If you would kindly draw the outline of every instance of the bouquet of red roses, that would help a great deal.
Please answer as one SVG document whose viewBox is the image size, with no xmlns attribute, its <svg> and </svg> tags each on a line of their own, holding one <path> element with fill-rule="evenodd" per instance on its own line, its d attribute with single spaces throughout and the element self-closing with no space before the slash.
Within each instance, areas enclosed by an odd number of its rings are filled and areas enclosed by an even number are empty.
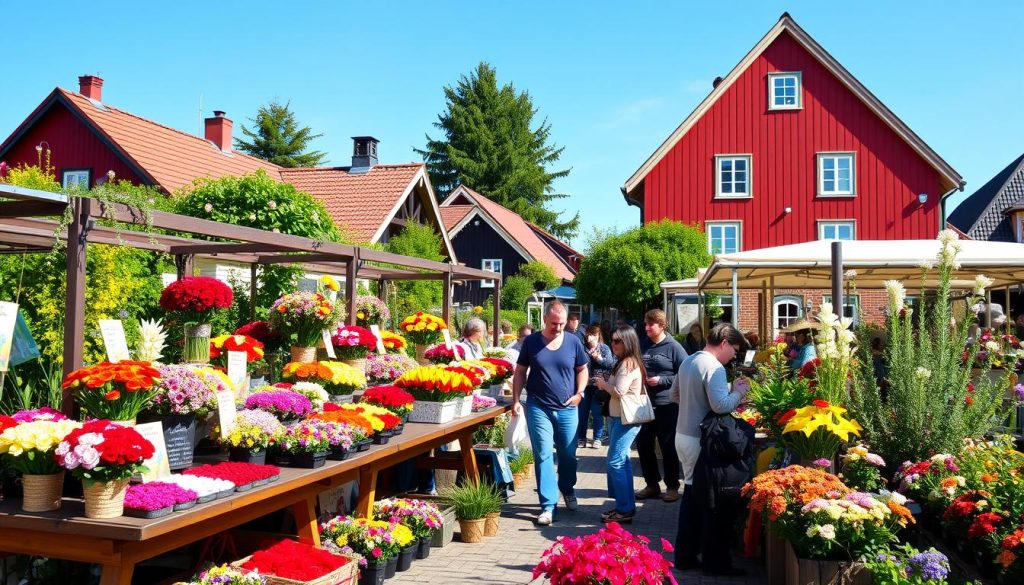
<svg viewBox="0 0 1024 585">
<path fill-rule="evenodd" d="M 129 478 L 139 472 L 146 471 L 143 462 L 154 455 L 154 446 L 133 428 L 115 424 L 108 420 L 92 420 L 67 435 L 54 452 L 55 459 L 61 466 L 80 479 L 91 482 L 107 482 Z"/>
<path fill-rule="evenodd" d="M 233 301 L 233 291 L 228 285 L 215 278 L 199 276 L 200 277 L 186 277 L 171 283 L 161 292 L 160 305 L 164 310 L 179 314 L 185 323 L 196 323 L 207 322 L 209 314 L 214 311 L 229 308 Z"/>
</svg>

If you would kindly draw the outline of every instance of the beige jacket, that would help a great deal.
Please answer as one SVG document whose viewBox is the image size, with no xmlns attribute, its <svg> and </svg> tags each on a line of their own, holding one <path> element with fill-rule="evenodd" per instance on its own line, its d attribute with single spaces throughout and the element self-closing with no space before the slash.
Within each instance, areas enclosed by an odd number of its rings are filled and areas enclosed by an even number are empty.
<svg viewBox="0 0 1024 585">
<path fill-rule="evenodd" d="M 622 415 L 620 396 L 627 394 L 633 394 L 640 395 L 642 387 L 641 372 L 639 367 L 627 371 L 624 364 L 620 369 L 618 373 L 609 378 L 608 383 L 613 386 L 613 392 L 610 393 L 609 412 L 610 416 L 621 417 Z"/>
</svg>

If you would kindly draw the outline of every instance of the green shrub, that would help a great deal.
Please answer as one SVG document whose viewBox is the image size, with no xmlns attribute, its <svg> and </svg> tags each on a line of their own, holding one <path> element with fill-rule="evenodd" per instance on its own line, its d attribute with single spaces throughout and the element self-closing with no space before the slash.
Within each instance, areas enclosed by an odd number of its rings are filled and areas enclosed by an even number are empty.
<svg viewBox="0 0 1024 585">
<path fill-rule="evenodd" d="M 460 485 L 452 486 L 444 490 L 442 495 L 449 505 L 455 508 L 456 516 L 461 520 L 470 520 L 482 518 L 488 514 L 501 511 L 502 499 L 495 485 L 487 482 L 476 480 L 470 480 Z"/>
</svg>

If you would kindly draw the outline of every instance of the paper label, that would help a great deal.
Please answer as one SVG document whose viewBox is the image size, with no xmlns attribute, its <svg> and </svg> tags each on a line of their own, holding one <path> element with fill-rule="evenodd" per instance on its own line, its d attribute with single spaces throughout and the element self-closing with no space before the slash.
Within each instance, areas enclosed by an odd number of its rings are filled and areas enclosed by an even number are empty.
<svg viewBox="0 0 1024 585">
<path fill-rule="evenodd" d="M 232 351 L 227 351 L 227 374 L 237 392 L 241 392 L 247 372 L 247 356 L 246 352 Z"/>
<path fill-rule="evenodd" d="M 327 354 L 329 358 L 333 359 L 337 359 L 337 355 L 331 339 L 331 335 L 330 331 L 326 329 L 322 331 L 322 341 Z"/>
<path fill-rule="evenodd" d="M 18 304 L 9 302 L 0 302 L 0 372 L 4 372 L 8 371 L 13 341 L 13 335 L 18 313 Z"/>
<path fill-rule="evenodd" d="M 144 461 L 147 471 L 137 476 L 143 484 L 167 477 L 171 474 L 170 465 L 170 454 L 167 447 L 161 422 L 150 422 L 152 423 L 136 424 L 135 430 L 154 445 L 154 453 L 152 457 Z M 191 456 L 192 446 L 190 442 L 187 447 Z M 174 454 L 178 457 L 182 454 Z"/>
<path fill-rule="evenodd" d="M 446 329 L 442 329 L 442 333 L 444 341 L 445 347 L 450 351 L 454 351 L 453 344 L 449 330 Z"/>
<path fill-rule="evenodd" d="M 373 333 L 376 339 L 376 348 L 378 353 L 382 355 L 386 353 L 386 349 L 384 344 L 379 326 L 375 324 L 370 325 L 371 333 Z"/>
<path fill-rule="evenodd" d="M 233 431 L 236 424 L 236 409 L 234 393 L 229 391 L 223 391 L 216 394 L 218 407 L 218 419 L 220 430 L 220 436 L 223 440 Z"/>
<path fill-rule="evenodd" d="M 106 350 L 108 361 L 115 363 L 124 360 L 130 359 L 130 353 L 128 348 L 123 324 L 121 320 L 99 320 L 99 325 L 101 334 Z"/>
</svg>

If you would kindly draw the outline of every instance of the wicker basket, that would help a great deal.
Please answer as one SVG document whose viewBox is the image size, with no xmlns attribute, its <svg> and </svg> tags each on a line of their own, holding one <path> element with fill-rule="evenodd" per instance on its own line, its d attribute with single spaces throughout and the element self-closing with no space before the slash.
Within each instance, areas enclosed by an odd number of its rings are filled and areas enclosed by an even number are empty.
<svg viewBox="0 0 1024 585">
<path fill-rule="evenodd" d="M 478 543 L 482 541 L 484 536 L 484 530 L 485 518 L 479 518 L 477 519 L 459 519 L 460 531 L 460 540 L 464 543 Z"/>
<path fill-rule="evenodd" d="M 317 347 L 310 347 L 292 346 L 290 351 L 291 353 L 291 362 L 308 363 L 316 362 L 317 351 Z"/>
<path fill-rule="evenodd" d="M 260 574 L 265 580 L 266 585 L 356 585 L 359 577 L 358 561 L 352 557 L 332 551 L 329 551 L 334 555 L 346 558 L 349 562 L 341 567 L 316 579 L 309 581 L 299 581 L 262 573 Z M 245 571 L 242 567 L 251 557 L 251 555 L 231 563 L 231 566 Z"/>
<path fill-rule="evenodd" d="M 65 472 L 61 470 L 59 473 L 43 475 L 33 474 L 26 474 L 22 476 L 23 495 L 22 510 L 28 512 L 39 512 L 56 510 L 60 508 Z"/>
<path fill-rule="evenodd" d="M 495 512 L 486 515 L 484 524 L 483 535 L 487 537 L 495 536 L 498 534 L 499 530 L 500 513 Z"/>
<path fill-rule="evenodd" d="M 83 488 L 85 507 L 85 517 L 94 519 L 115 518 L 123 515 L 124 505 L 124 500 L 129 480 L 123 479 L 107 482 L 85 482 Z"/>
<path fill-rule="evenodd" d="M 421 365 L 429 365 L 430 361 L 425 358 L 425 354 L 429 346 L 425 344 L 415 344 L 415 360 Z"/>
<path fill-rule="evenodd" d="M 365 373 L 367 359 L 365 358 L 346 359 L 342 361 L 362 373 Z"/>
</svg>

